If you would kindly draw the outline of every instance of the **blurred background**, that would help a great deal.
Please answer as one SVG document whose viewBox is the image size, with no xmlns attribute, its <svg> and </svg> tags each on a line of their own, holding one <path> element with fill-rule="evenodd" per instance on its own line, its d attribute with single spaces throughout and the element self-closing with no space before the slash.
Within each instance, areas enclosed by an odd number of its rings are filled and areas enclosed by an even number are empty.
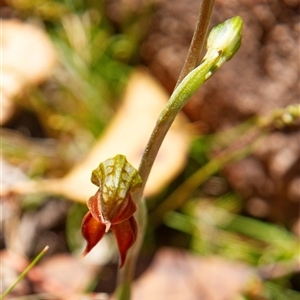
<svg viewBox="0 0 300 300">
<path fill-rule="evenodd" d="M 109 233 L 86 258 L 78 260 L 86 244 L 81 235 L 81 221 L 87 210 L 85 201 L 96 192 L 90 181 L 90 173 L 102 161 L 118 153 L 125 154 L 136 168 L 150 133 L 161 110 L 174 88 L 185 59 L 197 19 L 200 2 L 195 0 L 102 0 L 3 0 L 1 4 L 1 217 L 1 293 L 7 288 L 46 245 L 50 248 L 43 258 L 14 289 L 6 299 L 107 299 L 114 290 L 118 267 L 118 254 L 113 236 Z M 300 299 L 299 247 L 300 225 L 299 209 L 300 195 L 300 123 L 287 107 L 299 102 L 299 0 L 230 1 L 216 0 L 210 27 L 236 15 L 241 16 L 244 22 L 242 46 L 232 60 L 224 65 L 191 99 L 172 128 L 159 154 L 146 190 L 150 220 L 138 263 L 132 299 L 255 299 Z"/>
</svg>

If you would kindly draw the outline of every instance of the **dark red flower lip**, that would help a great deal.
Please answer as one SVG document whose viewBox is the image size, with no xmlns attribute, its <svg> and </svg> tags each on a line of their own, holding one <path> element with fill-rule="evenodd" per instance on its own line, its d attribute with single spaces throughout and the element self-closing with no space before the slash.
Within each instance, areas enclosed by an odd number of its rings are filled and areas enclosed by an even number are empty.
<svg viewBox="0 0 300 300">
<path fill-rule="evenodd" d="M 122 268 L 125 262 L 128 250 L 134 243 L 136 241 L 138 229 L 137 224 L 133 215 L 136 210 L 136 206 L 131 197 L 130 192 L 116 211 L 111 220 L 109 220 L 102 215 L 102 211 L 98 206 L 99 202 L 98 200 L 100 196 L 100 188 L 93 197 L 91 197 L 88 201 L 89 212 L 84 216 L 82 223 L 82 234 L 87 242 L 87 245 L 81 257 L 83 257 L 90 252 L 99 241 L 103 238 L 104 234 L 108 232 L 111 229 L 116 238 L 120 255 L 120 268 Z"/>
</svg>

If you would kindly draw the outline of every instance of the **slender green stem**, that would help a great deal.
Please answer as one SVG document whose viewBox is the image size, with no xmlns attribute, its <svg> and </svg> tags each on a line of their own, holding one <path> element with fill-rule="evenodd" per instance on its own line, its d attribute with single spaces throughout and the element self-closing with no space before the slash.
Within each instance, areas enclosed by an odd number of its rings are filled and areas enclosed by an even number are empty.
<svg viewBox="0 0 300 300">
<path fill-rule="evenodd" d="M 145 220 L 147 216 L 146 209 L 140 210 L 141 201 L 146 183 L 157 154 L 168 131 L 178 113 L 197 90 L 222 64 L 230 59 L 235 54 L 239 47 L 241 42 L 241 37 L 242 21 L 240 17 L 235 17 L 213 28 L 208 38 L 207 45 L 207 52 L 200 65 L 188 73 L 176 88 L 166 106 L 160 115 L 148 142 L 139 167 L 139 174 L 142 180 L 142 187 L 132 194 L 133 199 L 139 207 L 137 212 L 138 220 Z M 134 244 L 127 255 L 127 259 L 123 268 L 119 274 L 119 281 L 117 297 L 123 300 L 130 299 L 130 283 L 132 279 L 134 269 L 141 244 L 140 242 Z M 200 9 L 210 10 L 205 13 L 198 14 L 209 19 L 204 22 L 205 29 L 202 28 L 203 33 L 194 39 L 204 39 L 209 21 L 211 10 L 212 0 L 205 3 L 211 2 L 211 5 L 201 5 Z M 191 61 L 188 60 L 186 70 L 192 69 L 195 62 L 194 60 L 198 49 L 202 49 L 203 41 L 198 41 L 200 45 L 194 44 L 192 50 Z M 142 242 L 144 233 L 144 226 L 138 221 L 138 226 L 142 228 L 139 233 Z M 200 31 L 200 26 L 197 26 L 196 31 Z"/>
<path fill-rule="evenodd" d="M 205 43 L 205 39 L 207 34 L 209 24 L 214 4 L 214 0 L 208 1 L 202 1 L 200 5 L 200 9 L 197 23 L 188 53 L 185 62 L 178 79 L 175 89 L 188 74 L 197 66 L 201 52 Z"/>
<path fill-rule="evenodd" d="M 178 113 L 196 91 L 201 84 L 206 80 L 206 76 L 217 61 L 220 56 L 218 52 L 214 52 L 214 54 L 209 56 L 201 65 L 188 74 L 175 90 L 163 111 L 160 115 L 150 138 L 139 167 L 139 173 L 143 182 L 142 188 L 136 192 L 135 200 L 138 200 L 142 196 L 143 190 L 160 147 L 169 129 Z"/>
<path fill-rule="evenodd" d="M 172 95 L 165 108 L 160 115 L 150 138 L 142 159 L 139 170 L 139 173 L 142 179 L 142 187 L 132 194 L 134 200 L 137 204 L 138 210 L 136 214 L 138 219 L 138 226 L 139 230 L 138 235 L 141 242 L 136 242 L 128 252 L 125 264 L 119 274 L 119 282 L 117 290 L 117 294 L 118 300 L 125 300 L 130 299 L 130 283 L 132 279 L 134 269 L 145 231 L 145 225 L 144 223 L 147 218 L 147 214 L 146 207 L 141 210 L 141 201 L 145 185 L 159 149 L 170 127 L 178 113 L 190 98 L 190 97 L 205 80 L 206 79 L 206 75 L 219 58 L 219 53 L 214 53 L 217 55 L 213 55 L 202 63 L 199 67 L 191 72 L 179 85 Z"/>
<path fill-rule="evenodd" d="M 194 69 L 182 80 L 174 91 L 166 106 L 160 115 L 144 152 L 139 169 L 139 173 L 142 179 L 142 188 L 137 191 L 134 195 L 134 200 L 138 203 L 142 196 L 145 185 L 158 152 L 166 134 L 178 113 L 197 90 L 222 64 L 231 59 L 239 48 L 241 43 L 241 32 L 243 23 L 241 18 L 237 16 L 215 27 L 212 29 L 207 41 L 207 52 L 200 65 Z"/>
<path fill-rule="evenodd" d="M 46 246 L 35 258 L 28 266 L 20 275 L 14 283 L 9 287 L 7 289 L 0 297 L 0 300 L 4 299 L 14 288 L 26 275 L 33 267 L 41 258 L 47 251 L 49 248 L 49 246 Z"/>
<path fill-rule="evenodd" d="M 163 140 L 176 116 L 180 110 L 185 104 L 188 101 L 189 97 L 186 98 L 180 106 L 175 104 L 179 102 L 177 98 L 179 96 L 183 96 L 182 91 L 188 89 L 188 82 L 186 81 L 182 86 L 179 93 L 177 87 L 173 93 L 174 97 L 169 100 L 168 105 L 161 114 L 153 131 L 143 155 L 139 169 L 139 173 L 143 182 L 143 186 L 133 194 L 133 199 L 138 204 L 137 218 L 139 231 L 138 234 L 138 240 L 129 251 L 126 262 L 121 271 L 120 269 L 118 280 L 118 286 L 116 292 L 117 300 L 126 300 L 130 299 L 130 284 L 132 279 L 137 258 L 144 236 L 147 219 L 147 210 L 144 201 L 141 201 L 146 183 L 153 164 Z M 200 6 L 199 15 L 197 24 L 190 49 L 185 63 L 179 79 L 177 85 L 181 84 L 184 77 L 195 68 L 201 51 L 203 47 L 211 15 L 214 0 L 203 0 Z M 174 108 L 171 113 L 168 110 Z"/>
<path fill-rule="evenodd" d="M 167 106 L 161 114 L 149 140 L 143 155 L 139 169 L 139 173 L 143 182 L 143 186 L 137 193 L 135 200 L 141 199 L 143 191 L 153 164 L 157 155 L 159 149 L 163 141 L 165 136 L 179 111 L 186 103 L 189 99 L 190 96 L 186 99 L 179 109 L 171 111 L 169 109 L 177 103 L 181 103 L 177 97 L 180 93 L 178 89 L 183 80 L 196 66 L 204 44 L 209 24 L 214 3 L 214 0 L 203 0 L 200 5 L 198 19 L 196 27 L 190 47 L 188 52 L 187 57 L 180 75 L 175 89 L 169 101 Z M 181 85 L 180 91 L 183 91 L 187 89 L 188 79 L 184 85 Z"/>
</svg>

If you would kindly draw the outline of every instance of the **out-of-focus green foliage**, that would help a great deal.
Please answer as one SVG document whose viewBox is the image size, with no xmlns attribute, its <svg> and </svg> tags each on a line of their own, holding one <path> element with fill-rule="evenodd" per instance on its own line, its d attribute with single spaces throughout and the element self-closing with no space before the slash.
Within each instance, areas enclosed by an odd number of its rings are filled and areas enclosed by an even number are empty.
<svg viewBox="0 0 300 300">
<path fill-rule="evenodd" d="M 234 259 L 242 260 L 255 265 L 261 265 L 272 264 L 282 260 L 293 260 L 296 262 L 297 257 L 298 239 L 292 234 L 286 230 L 273 224 L 269 224 L 252 218 L 239 215 L 242 203 L 236 196 L 229 194 L 217 199 L 197 200 L 191 201 L 184 206 L 184 213 L 172 212 L 167 215 L 165 222 L 170 226 L 190 234 L 192 237 L 191 247 L 195 252 L 203 254 L 217 254 Z"/>
<path fill-rule="evenodd" d="M 82 251 L 82 242 L 81 223 L 83 218 L 86 213 L 86 207 L 80 204 L 73 204 L 68 214 L 66 226 L 67 237 L 67 241 L 71 251 L 75 252 L 79 250 Z"/>
<path fill-rule="evenodd" d="M 82 135 L 87 131 L 96 137 L 101 133 L 105 126 L 114 114 L 118 106 L 118 101 L 131 69 L 129 61 L 136 59 L 138 43 L 135 36 L 129 35 L 134 33 L 131 29 L 132 23 L 128 22 L 127 27 L 122 28 L 120 33 L 108 20 L 103 9 L 104 1 L 92 1 L 72 0 L 56 1 L 52 0 L 46 1 L 11 0 L 10 3 L 22 17 L 41 23 L 54 43 L 58 55 L 59 65 L 52 79 L 41 89 L 31 95 L 27 102 L 27 107 L 38 114 L 44 127 L 53 134 L 66 133 L 74 135 L 78 132 Z"/>
<path fill-rule="evenodd" d="M 9 162 L 19 164 L 22 156 L 27 163 L 24 169 L 29 176 L 38 177 L 46 174 L 52 176 L 62 175 L 79 159 L 88 151 L 95 139 L 99 137 L 108 123 L 114 115 L 119 106 L 120 98 L 132 68 L 131 62 L 140 60 L 137 56 L 141 36 L 137 37 L 135 29 L 139 19 L 138 15 L 133 18 L 127 18 L 121 28 L 117 28 L 108 19 L 104 11 L 104 1 L 63 0 L 59 1 L 53 0 L 44 1 L 36 0 L 12 0 L 8 2 L 18 16 L 25 21 L 37 23 L 44 29 L 52 41 L 57 54 L 58 63 L 51 77 L 42 85 L 27 92 L 25 97 L 18 100 L 18 104 L 37 118 L 47 139 L 52 138 L 50 142 L 51 147 L 47 149 L 38 146 L 40 140 L 35 141 L 9 134 L 3 134 L 3 154 Z M 31 144 L 37 145 L 33 150 Z M 19 145 L 15 148 L 11 145 Z M 146 26 L 145 21 L 141 22 Z"/>
<path fill-rule="evenodd" d="M 287 299 L 291 300 L 295 300 L 299 299 L 299 293 L 289 289 L 286 289 L 282 287 L 278 284 L 276 284 L 272 282 L 266 282 L 264 286 L 264 293 L 265 299 L 280 300 L 287 300 Z"/>
<path fill-rule="evenodd" d="M 281 266 L 287 279 L 293 273 L 298 260 L 299 250 L 299 239 L 284 228 L 248 217 L 240 215 L 242 207 L 242 200 L 233 194 L 228 194 L 215 199 L 194 199 L 187 202 L 181 213 L 173 211 L 168 213 L 165 218 L 165 223 L 169 226 L 173 228 L 186 233 L 191 237 L 190 248 L 193 252 L 203 255 L 217 255 L 231 259 L 246 262 L 256 267 L 259 274 L 277 265 Z M 300 294 L 289 289 L 289 285 L 287 280 L 279 282 L 272 282 L 267 281 L 263 288 L 263 293 L 267 299 L 286 299 L 283 295 L 290 295 L 292 299 L 297 299 Z"/>
<path fill-rule="evenodd" d="M 218 174 L 214 181 L 212 175 L 229 162 L 223 161 L 218 169 L 210 169 L 214 167 L 213 162 L 223 150 L 238 154 L 240 146 L 244 147 L 250 141 L 247 136 L 253 134 L 257 125 L 262 127 L 259 135 L 266 135 L 268 129 L 277 128 L 279 114 L 273 113 L 261 121 L 253 119 L 225 132 L 209 136 L 200 137 L 193 142 L 190 153 L 191 167 L 187 168 L 188 172 L 180 185 L 191 190 L 183 192 L 179 184 L 163 204 L 159 205 L 152 215 L 154 220 L 157 212 L 159 217 L 164 214 L 164 222 L 167 226 L 185 233 L 190 239 L 189 247 L 192 251 L 201 255 L 217 255 L 230 259 L 245 262 L 255 267 L 258 275 L 267 280 L 263 284 L 259 297 L 248 295 L 247 299 L 285 299 L 288 294 L 291 300 L 300 297 L 299 293 L 290 289 L 289 279 L 297 269 L 299 258 L 299 238 L 283 227 L 247 216 L 243 215 L 244 202 L 239 196 L 232 192 L 226 184 L 226 180 L 222 181 L 222 176 Z M 282 110 L 280 117 L 295 111 L 299 111 L 299 106 L 295 105 Z M 207 194 L 207 187 L 204 178 L 208 182 L 215 182 L 215 186 Z M 271 275 L 273 268 L 281 271 L 275 276 Z M 292 124 L 299 119 L 299 115 L 295 114 Z M 210 158 L 211 153 L 218 154 L 214 158 Z M 290 122 L 286 122 L 284 126 L 289 126 Z M 234 158 L 239 160 L 239 154 Z M 199 167 L 195 171 L 195 166 Z M 183 201 L 182 196 L 186 197 Z M 238 149 L 235 144 L 239 145 Z"/>
<path fill-rule="evenodd" d="M 117 100 L 129 74 L 130 68 L 126 63 L 130 56 L 130 44 L 125 36 L 111 34 L 110 29 L 103 25 L 101 13 L 95 10 L 91 10 L 79 15 L 73 14 L 64 16 L 61 24 L 50 31 L 51 36 L 54 41 L 60 57 L 61 67 L 55 78 L 59 87 L 60 96 L 55 99 L 56 108 L 58 105 L 62 112 L 67 112 L 70 117 L 78 122 L 80 126 L 92 132 L 94 136 L 98 136 L 115 112 Z"/>
</svg>

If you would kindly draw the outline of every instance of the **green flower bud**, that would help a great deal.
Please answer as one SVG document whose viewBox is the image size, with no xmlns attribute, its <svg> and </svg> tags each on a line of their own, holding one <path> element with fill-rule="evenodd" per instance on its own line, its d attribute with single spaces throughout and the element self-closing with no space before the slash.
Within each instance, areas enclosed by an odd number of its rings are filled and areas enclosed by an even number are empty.
<svg viewBox="0 0 300 300">
<path fill-rule="evenodd" d="M 240 47 L 241 43 L 241 38 L 242 38 L 241 34 L 243 22 L 240 16 L 236 16 L 218 25 L 212 29 L 209 35 L 207 43 L 207 48 L 208 52 L 213 51 L 221 51 L 221 57 L 222 63 L 226 61 L 230 60 Z"/>
</svg>

